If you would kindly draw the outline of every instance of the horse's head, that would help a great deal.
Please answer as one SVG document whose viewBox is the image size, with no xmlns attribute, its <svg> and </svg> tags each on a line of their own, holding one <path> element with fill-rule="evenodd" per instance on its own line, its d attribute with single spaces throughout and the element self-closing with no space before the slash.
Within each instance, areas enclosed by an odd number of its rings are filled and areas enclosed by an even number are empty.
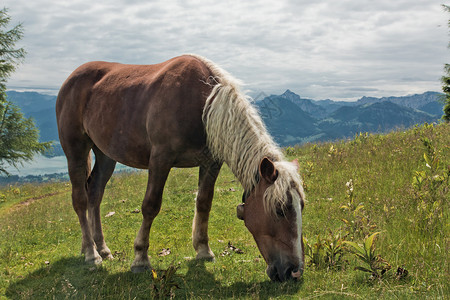
<svg viewBox="0 0 450 300">
<path fill-rule="evenodd" d="M 272 281 L 285 281 L 291 279 L 298 279 L 302 276 L 304 265 L 304 257 L 302 235 L 302 212 L 304 196 L 300 178 L 297 172 L 298 165 L 296 161 L 292 162 L 273 162 L 265 157 L 261 162 L 259 168 L 259 181 L 250 193 L 243 196 L 243 203 L 237 207 L 237 217 L 245 221 L 245 225 L 254 237 L 260 251 L 268 266 L 266 272 Z"/>
</svg>

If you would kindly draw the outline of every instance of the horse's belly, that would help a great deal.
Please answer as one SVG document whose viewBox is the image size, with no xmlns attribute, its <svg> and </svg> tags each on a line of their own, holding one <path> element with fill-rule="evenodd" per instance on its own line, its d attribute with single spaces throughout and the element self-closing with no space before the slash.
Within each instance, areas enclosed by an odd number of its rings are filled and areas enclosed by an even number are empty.
<svg viewBox="0 0 450 300">
<path fill-rule="evenodd" d="M 108 139 L 103 138 L 97 139 L 92 135 L 91 138 L 96 146 L 106 155 L 112 159 L 124 165 L 136 168 L 144 169 L 148 168 L 152 150 L 152 145 L 142 142 L 148 139 L 138 138 L 133 138 L 133 134 L 127 134 L 119 131 L 114 134 L 115 136 Z M 163 151 L 167 154 L 167 158 L 172 161 L 173 167 L 186 168 L 199 166 L 199 164 L 206 160 L 204 152 L 205 145 L 185 141 L 182 145 L 176 145 L 179 143 L 170 143 L 170 138 L 166 138 L 167 144 L 158 144 L 153 147 L 159 151 Z"/>
<path fill-rule="evenodd" d="M 119 139 L 112 140 L 108 143 L 103 143 L 100 141 L 96 142 L 94 139 L 94 142 L 99 149 L 106 155 L 112 159 L 122 164 L 132 167 L 137 168 L 144 169 L 148 168 L 149 163 L 150 151 L 150 147 L 145 145 L 134 143 L 130 143 L 130 141 L 125 139 L 117 138 Z"/>
</svg>

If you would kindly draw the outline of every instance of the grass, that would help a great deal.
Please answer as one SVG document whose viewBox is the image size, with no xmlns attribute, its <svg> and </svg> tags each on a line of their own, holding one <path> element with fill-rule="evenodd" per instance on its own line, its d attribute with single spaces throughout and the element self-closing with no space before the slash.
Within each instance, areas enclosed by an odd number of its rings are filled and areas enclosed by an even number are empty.
<svg viewBox="0 0 450 300">
<path fill-rule="evenodd" d="M 430 140 L 440 160 L 440 173 L 445 175 L 450 165 L 450 124 L 436 126 L 423 126 L 407 131 L 398 131 L 385 135 L 359 135 L 353 140 L 286 148 L 288 159 L 298 158 L 308 195 L 303 218 L 303 231 L 310 244 L 326 240 L 330 246 L 329 236 L 339 236 L 362 245 L 368 233 L 380 232 L 373 242 L 375 252 L 393 267 L 380 278 L 372 278 L 369 273 L 354 269 L 361 264 L 350 250 L 345 248 L 338 268 L 312 264 L 307 257 L 308 266 L 301 282 L 271 283 L 265 273 L 265 264 L 252 237 L 242 222 L 236 218 L 236 205 L 240 202 L 242 189 L 226 166 L 222 170 L 216 186 L 209 228 L 211 248 L 216 255 L 216 262 L 196 262 L 190 238 L 198 169 L 173 169 L 166 185 L 162 209 L 151 230 L 149 252 L 152 264 L 161 283 L 166 270 L 176 266 L 176 275 L 172 278 L 178 287 L 172 290 L 175 298 L 203 299 L 207 298 L 318 299 L 397 299 L 449 298 L 449 257 L 450 237 L 448 208 L 449 202 L 448 181 L 430 194 L 431 184 L 418 191 L 412 184 L 415 171 L 429 172 L 423 155 L 426 149 L 423 143 L 424 136 Z M 69 183 L 15 186 L 0 190 L 0 298 L 23 299 L 144 299 L 156 296 L 154 273 L 133 274 L 129 270 L 133 257 L 133 242 L 141 221 L 141 214 L 133 212 L 140 207 L 147 179 L 146 171 L 115 175 L 107 186 L 101 210 L 106 241 L 116 258 L 97 267 L 85 265 L 80 254 L 81 234 L 77 218 L 71 207 Z M 420 201 L 432 201 L 429 194 L 440 196 L 441 213 L 429 223 Z M 352 198 L 355 205 L 362 204 L 363 208 L 354 213 L 341 207 L 349 203 L 349 179 L 353 184 Z M 357 225 L 362 234 L 354 234 L 342 220 L 361 221 L 357 218 L 366 218 Z M 408 276 L 396 276 L 398 266 L 408 270 Z M 229 250 L 228 242 L 242 250 L 242 254 Z M 160 250 L 168 248 L 171 254 L 159 256 Z M 104 217 L 110 212 L 116 212 L 110 217 Z M 429 174 L 430 179 L 437 174 Z"/>
</svg>

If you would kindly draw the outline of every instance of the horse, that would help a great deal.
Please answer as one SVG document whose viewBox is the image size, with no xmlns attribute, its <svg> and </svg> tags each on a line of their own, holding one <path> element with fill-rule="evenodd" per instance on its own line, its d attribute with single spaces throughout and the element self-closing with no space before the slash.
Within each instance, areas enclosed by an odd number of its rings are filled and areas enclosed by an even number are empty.
<svg viewBox="0 0 450 300">
<path fill-rule="evenodd" d="M 72 205 L 78 217 L 82 235 L 81 251 L 87 263 L 96 264 L 113 257 L 105 242 L 101 224 L 100 205 L 106 184 L 112 175 L 117 162 L 136 168 L 148 169 L 148 182 L 141 208 L 143 220 L 134 242 L 134 260 L 131 266 L 131 272 L 141 272 L 151 269 L 148 253 L 149 243 L 149 232 L 153 221 L 160 211 L 164 186 L 172 167 L 182 168 L 199 167 L 198 190 L 192 229 L 192 243 L 196 253 L 196 259 L 215 260 L 208 241 L 208 223 L 215 183 L 222 165 L 226 163 L 242 185 L 244 192 L 241 203 L 237 206 L 237 217 L 242 219 L 255 240 L 259 250 L 267 264 L 266 274 L 274 281 L 297 280 L 302 277 L 304 266 L 304 254 L 302 236 L 302 212 L 305 198 L 298 170 L 298 163 L 286 161 L 281 151 L 268 132 L 259 114 L 240 87 L 240 82 L 212 61 L 197 55 L 181 55 L 159 64 L 147 65 L 133 65 L 96 61 L 81 65 L 65 80 L 57 96 L 56 113 L 60 142 L 67 159 L 69 176 L 72 187 Z M 95 154 L 95 164 L 91 167 L 91 152 Z"/>
</svg>

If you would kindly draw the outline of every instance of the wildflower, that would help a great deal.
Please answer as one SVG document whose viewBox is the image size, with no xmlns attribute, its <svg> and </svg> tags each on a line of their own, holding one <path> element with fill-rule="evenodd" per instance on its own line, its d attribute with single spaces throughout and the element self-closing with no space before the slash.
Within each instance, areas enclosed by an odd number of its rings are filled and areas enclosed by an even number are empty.
<svg viewBox="0 0 450 300">
<path fill-rule="evenodd" d="M 351 178 L 346 184 L 347 187 L 350 192 L 353 192 L 353 182 Z"/>
</svg>

